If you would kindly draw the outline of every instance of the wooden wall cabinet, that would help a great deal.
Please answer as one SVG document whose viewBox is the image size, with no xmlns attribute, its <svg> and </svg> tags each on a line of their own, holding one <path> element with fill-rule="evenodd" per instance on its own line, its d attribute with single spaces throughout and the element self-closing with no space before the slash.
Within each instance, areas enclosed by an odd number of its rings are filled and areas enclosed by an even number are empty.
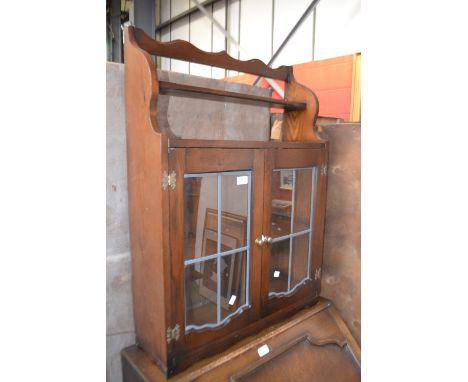
<svg viewBox="0 0 468 382">
<path fill-rule="evenodd" d="M 290 316 L 305 306 L 318 302 L 320 291 L 328 146 L 316 134 L 314 125 L 319 107 L 314 93 L 295 82 L 291 67 L 269 68 L 259 60 L 238 61 L 225 54 L 203 52 L 184 41 L 164 43 L 153 40 L 137 28 L 127 27 L 124 34 L 130 224 L 132 254 L 134 315 L 138 345 L 158 364 L 165 375 L 170 376 L 183 370 L 199 359 L 222 351 L 236 342 Z M 156 112 L 158 94 L 164 94 L 267 106 L 282 107 L 285 111 L 282 141 L 244 141 L 184 139 L 157 125 Z M 285 81 L 286 101 L 159 81 L 151 55 L 170 57 L 257 74 Z"/>
</svg>

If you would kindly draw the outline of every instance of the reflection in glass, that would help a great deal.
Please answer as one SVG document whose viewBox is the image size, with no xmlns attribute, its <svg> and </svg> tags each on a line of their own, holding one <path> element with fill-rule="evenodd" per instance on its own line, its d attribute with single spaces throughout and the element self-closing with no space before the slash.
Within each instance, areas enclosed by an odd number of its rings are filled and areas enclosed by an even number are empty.
<svg viewBox="0 0 468 382">
<path fill-rule="evenodd" d="M 309 229 L 310 227 L 311 199 L 312 177 L 312 169 L 297 169 L 295 172 L 295 178 L 294 183 L 295 187 L 294 192 L 294 217 L 293 232 L 300 232 Z"/>
<path fill-rule="evenodd" d="M 223 236 L 228 236 L 235 240 L 235 244 L 232 248 L 238 248 L 246 246 L 246 241 L 247 237 L 246 233 L 246 221 L 248 205 L 248 175 L 223 175 L 221 178 L 221 210 L 224 218 L 221 221 L 221 231 Z"/>
<path fill-rule="evenodd" d="M 217 280 L 217 259 L 213 259 L 189 265 L 185 267 L 185 285 L 186 325 L 200 325 L 208 323 L 217 323 L 217 306 L 216 302 Z"/>
<path fill-rule="evenodd" d="M 270 266 L 269 274 L 270 286 L 270 292 L 276 292 L 274 293 L 284 292 L 288 291 L 289 260 L 290 239 L 286 239 L 273 243 L 271 247 Z"/>
<path fill-rule="evenodd" d="M 293 170 L 286 169 L 288 170 L 274 170 L 272 176 L 272 206 L 271 229 L 271 237 L 274 238 L 289 235 L 291 231 L 291 216 L 292 200 L 293 178 L 294 174 Z"/>
<path fill-rule="evenodd" d="M 221 257 L 221 318 L 223 319 L 245 304 L 246 300 L 245 279 L 246 281 L 246 261 L 247 259 L 246 252 L 242 252 Z"/>
<path fill-rule="evenodd" d="M 309 240 L 309 234 L 306 234 L 301 235 L 297 236 L 292 239 L 291 266 L 291 277 L 290 288 L 293 288 L 307 278 L 308 264 Z"/>
<path fill-rule="evenodd" d="M 202 252 L 206 255 L 217 253 L 217 220 L 218 188 L 216 176 L 197 176 L 184 179 L 184 202 L 185 206 L 184 235 L 184 259 L 187 260 L 199 257 Z"/>
</svg>

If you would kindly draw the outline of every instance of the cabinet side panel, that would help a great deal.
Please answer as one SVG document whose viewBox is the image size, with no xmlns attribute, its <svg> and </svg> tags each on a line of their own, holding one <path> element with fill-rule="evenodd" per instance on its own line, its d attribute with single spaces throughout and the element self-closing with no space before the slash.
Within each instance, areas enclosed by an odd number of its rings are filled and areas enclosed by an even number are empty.
<svg viewBox="0 0 468 382">
<path fill-rule="evenodd" d="M 151 60 L 129 41 L 126 34 L 125 59 L 125 86 L 127 125 L 127 148 L 130 233 L 132 257 L 132 277 L 134 316 L 138 344 L 165 370 L 167 358 L 166 351 L 166 321 L 164 275 L 165 267 L 164 256 L 168 247 L 168 234 L 163 234 L 168 214 L 167 207 L 164 202 L 165 192 L 162 187 L 162 172 L 167 169 L 167 138 L 154 130 L 151 121 L 149 103 L 152 97 L 152 71 L 150 70 Z"/>
<path fill-rule="evenodd" d="M 317 98 L 314 92 L 298 83 L 293 79 L 290 83 L 286 83 L 285 96 L 289 101 L 298 101 L 300 100 L 307 103 L 307 108 L 304 110 L 284 112 L 284 123 L 282 135 L 283 141 L 314 142 L 324 142 L 317 134 L 315 123 L 317 118 L 319 107 Z"/>
</svg>

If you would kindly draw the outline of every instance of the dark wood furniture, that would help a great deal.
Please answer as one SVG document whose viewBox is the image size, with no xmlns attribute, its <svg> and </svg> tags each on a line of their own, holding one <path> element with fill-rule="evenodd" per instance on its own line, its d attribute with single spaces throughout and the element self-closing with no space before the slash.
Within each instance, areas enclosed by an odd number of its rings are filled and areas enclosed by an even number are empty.
<svg viewBox="0 0 468 382">
<path fill-rule="evenodd" d="M 198 362 L 170 379 L 175 382 L 200 381 L 233 381 L 283 382 L 287 381 L 304 382 L 349 382 L 360 381 L 360 349 L 347 327 L 330 301 L 321 298 L 317 304 L 310 308 L 301 311 L 281 324 L 270 327 L 255 336 L 241 341 L 223 353 Z M 161 382 L 167 380 L 159 369 L 143 350 L 135 346 L 122 350 L 122 367 L 125 382 Z M 264 355 L 261 349 L 267 349 L 268 353 Z"/>
<path fill-rule="evenodd" d="M 270 325 L 277 323 L 319 300 L 324 226 L 328 145 L 316 133 L 315 123 L 319 104 L 313 92 L 295 81 L 291 67 L 270 68 L 258 60 L 238 61 L 223 53 L 206 53 L 183 41 L 163 43 L 153 40 L 138 29 L 130 26 L 124 32 L 130 228 L 132 255 L 133 298 L 137 343 L 153 361 L 157 363 L 165 376 L 172 376 L 203 358 L 223 351 L 243 338 L 257 333 Z M 163 94 L 281 108 L 285 111 L 282 141 L 244 141 L 184 139 L 175 135 L 168 127 L 161 128 L 156 119 L 158 94 Z M 285 82 L 285 100 L 275 100 L 270 98 L 158 81 L 156 67 L 151 55 L 170 57 L 269 77 Z M 304 346 L 306 339 L 292 346 Z M 245 375 L 234 380 L 245 380 Z"/>
</svg>

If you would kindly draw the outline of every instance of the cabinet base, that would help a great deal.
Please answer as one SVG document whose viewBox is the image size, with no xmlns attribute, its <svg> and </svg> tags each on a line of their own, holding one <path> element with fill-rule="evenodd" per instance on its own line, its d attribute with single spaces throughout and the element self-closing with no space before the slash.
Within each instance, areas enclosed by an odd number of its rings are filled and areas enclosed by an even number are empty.
<svg viewBox="0 0 468 382">
<path fill-rule="evenodd" d="M 269 326 L 254 336 L 243 339 L 222 353 L 200 360 L 171 378 L 171 381 L 190 381 L 194 380 L 207 381 L 282 381 L 289 380 L 334 381 L 339 380 L 360 381 L 360 348 L 331 302 L 321 297 L 317 304 L 310 308 L 302 309 L 292 317 L 279 324 Z M 125 382 L 155 382 L 164 381 L 168 378 L 141 348 L 133 346 L 122 350 L 122 365 Z M 267 354 L 260 356 L 258 350 L 266 344 Z"/>
<path fill-rule="evenodd" d="M 281 323 L 286 319 L 305 308 L 312 306 L 318 303 L 320 297 L 316 296 L 306 303 L 302 300 L 294 304 L 289 305 L 286 307 L 268 315 L 242 328 L 232 332 L 227 335 L 212 341 L 208 344 L 179 353 L 175 352 L 169 354 L 168 361 L 166 376 L 170 377 L 186 369 L 191 365 L 200 360 L 220 353 L 247 337 L 255 335 L 266 328 L 272 325 Z"/>
</svg>

